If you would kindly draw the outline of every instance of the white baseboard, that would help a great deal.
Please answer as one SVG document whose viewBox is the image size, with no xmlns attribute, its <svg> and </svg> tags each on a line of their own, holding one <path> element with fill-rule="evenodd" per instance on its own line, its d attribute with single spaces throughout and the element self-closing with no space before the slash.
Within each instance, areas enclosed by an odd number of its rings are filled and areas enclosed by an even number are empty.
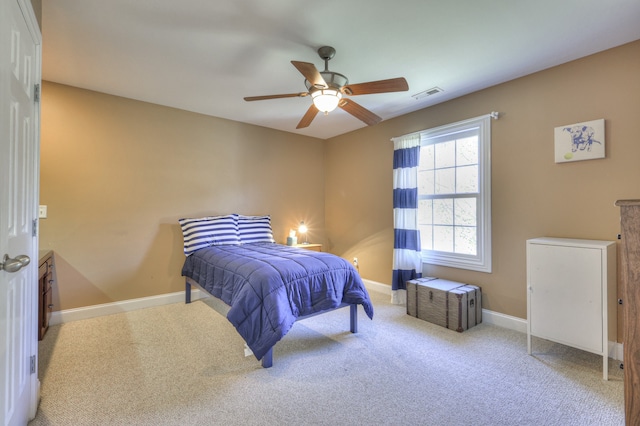
<svg viewBox="0 0 640 426">
<path fill-rule="evenodd" d="M 184 291 L 167 294 L 96 305 L 60 311 L 54 311 L 51 316 L 50 325 L 55 325 L 73 321 L 87 319 L 152 307 L 175 303 L 184 302 Z M 527 334 L 527 320 L 484 309 L 482 309 L 483 322 Z M 368 290 L 379 292 L 391 296 L 391 286 L 370 280 L 362 279 Z M 609 342 L 609 357 L 622 362 L 623 347 L 621 343 Z M 208 296 L 199 289 L 192 287 L 191 296 L 192 301 Z"/>
<path fill-rule="evenodd" d="M 482 321 L 486 323 L 521 332 L 527 334 L 527 321 L 521 318 L 508 315 L 484 309 L 482 311 Z"/>
<path fill-rule="evenodd" d="M 55 325 L 80 320 L 115 314 L 124 312 L 128 312 L 146 308 L 176 303 L 184 302 L 186 294 L 182 291 L 161 295 L 147 297 L 116 302 L 89 306 L 84 307 L 52 312 L 50 321 L 50 325 Z M 192 289 L 191 296 L 192 300 L 196 300 L 202 297 L 201 290 L 197 289 Z"/>
<path fill-rule="evenodd" d="M 609 341 L 609 357 L 622 362 L 623 360 L 623 343 L 613 342 Z"/>
<path fill-rule="evenodd" d="M 152 307 L 175 303 L 184 302 L 184 291 L 166 294 L 103 304 L 93 305 L 84 307 L 52 312 L 49 324 L 56 325 L 79 320 L 87 319 Z M 390 286 L 372 281 L 367 280 L 363 280 L 368 289 L 391 295 Z M 191 291 L 191 301 L 210 296 L 194 286 Z"/>
<path fill-rule="evenodd" d="M 362 279 L 363 282 L 368 290 L 370 290 L 382 293 L 391 296 L 391 286 L 374 281 L 365 279 Z"/>
<path fill-rule="evenodd" d="M 492 311 L 483 308 L 482 312 L 483 318 L 482 316 L 483 322 L 525 333 L 527 332 L 527 320 Z M 391 288 L 389 285 L 369 280 L 363 279 L 363 281 L 368 290 L 372 290 L 377 292 L 381 292 L 390 296 L 391 296 Z"/>
<path fill-rule="evenodd" d="M 484 309 L 482 311 L 482 322 L 513 330 L 526 334 L 527 332 L 527 320 L 520 318 Z M 363 279 L 363 281 L 368 290 L 370 290 L 387 294 L 391 297 L 391 288 L 389 285 L 369 280 Z M 609 357 L 616 360 L 623 361 L 623 344 L 615 342 L 609 341 Z"/>
</svg>

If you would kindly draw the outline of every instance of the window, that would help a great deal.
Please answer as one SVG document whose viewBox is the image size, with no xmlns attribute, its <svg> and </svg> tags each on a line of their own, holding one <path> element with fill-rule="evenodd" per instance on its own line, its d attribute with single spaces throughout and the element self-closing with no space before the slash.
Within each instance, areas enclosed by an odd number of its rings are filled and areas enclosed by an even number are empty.
<svg viewBox="0 0 640 426">
<path fill-rule="evenodd" d="M 490 115 L 427 130 L 421 132 L 421 144 L 418 174 L 418 227 L 420 231 L 423 262 L 427 263 L 491 273 L 491 220 L 490 209 L 491 205 L 490 188 Z"/>
</svg>

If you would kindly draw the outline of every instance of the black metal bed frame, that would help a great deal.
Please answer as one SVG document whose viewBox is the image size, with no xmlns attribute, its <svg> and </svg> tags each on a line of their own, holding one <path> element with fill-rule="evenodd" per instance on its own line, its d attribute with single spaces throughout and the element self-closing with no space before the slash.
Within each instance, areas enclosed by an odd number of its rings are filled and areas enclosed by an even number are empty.
<svg viewBox="0 0 640 426">
<path fill-rule="evenodd" d="M 335 308 L 319 312 L 309 315 L 297 317 L 296 321 L 302 320 L 308 318 L 318 315 L 333 311 L 334 310 L 349 306 L 350 308 L 350 333 L 357 333 L 357 327 L 358 323 L 357 314 L 357 304 L 352 304 L 344 303 Z M 185 283 L 185 303 L 187 304 L 191 303 L 191 292 L 192 286 L 195 286 L 214 298 L 211 294 L 194 280 L 186 276 Z M 273 347 L 271 347 L 260 361 L 263 368 L 270 368 L 273 364 Z"/>
</svg>

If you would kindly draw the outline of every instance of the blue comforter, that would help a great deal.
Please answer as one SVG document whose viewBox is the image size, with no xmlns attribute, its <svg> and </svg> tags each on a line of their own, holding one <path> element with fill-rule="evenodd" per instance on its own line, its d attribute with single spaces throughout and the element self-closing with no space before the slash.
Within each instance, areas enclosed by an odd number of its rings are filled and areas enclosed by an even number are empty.
<svg viewBox="0 0 640 426">
<path fill-rule="evenodd" d="M 204 289 L 230 306 L 227 317 L 244 339 L 258 360 L 288 332 L 297 318 L 337 308 L 344 303 L 362 305 L 369 318 L 373 319 L 373 305 L 358 273 L 348 261 L 335 255 L 276 244 L 254 244 L 213 246 L 199 250 L 187 257 L 182 270 L 182 275 L 193 279 Z"/>
</svg>

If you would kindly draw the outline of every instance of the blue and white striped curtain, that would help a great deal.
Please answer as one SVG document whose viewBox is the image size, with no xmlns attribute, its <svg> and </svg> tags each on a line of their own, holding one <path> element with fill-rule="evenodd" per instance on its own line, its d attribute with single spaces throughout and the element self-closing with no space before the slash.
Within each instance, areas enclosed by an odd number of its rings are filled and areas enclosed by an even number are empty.
<svg viewBox="0 0 640 426">
<path fill-rule="evenodd" d="M 418 194 L 417 184 L 420 144 L 420 134 L 415 134 L 392 139 L 394 144 L 393 181 L 394 235 L 393 271 L 392 284 L 392 304 L 406 304 L 406 281 L 421 277 L 422 273 L 420 238 L 417 222 Z"/>
</svg>

